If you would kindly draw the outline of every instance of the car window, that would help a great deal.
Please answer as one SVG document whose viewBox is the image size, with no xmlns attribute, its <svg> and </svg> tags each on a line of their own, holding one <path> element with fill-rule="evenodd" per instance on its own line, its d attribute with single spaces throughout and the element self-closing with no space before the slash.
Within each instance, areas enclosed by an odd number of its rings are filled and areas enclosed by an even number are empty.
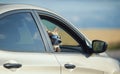
<svg viewBox="0 0 120 74">
<path fill-rule="evenodd" d="M 61 37 L 62 41 L 62 45 L 71 45 L 78 46 L 78 43 L 66 32 L 61 28 L 56 25 L 55 24 L 55 23 L 48 21 L 50 20 L 42 19 L 42 22 L 46 28 L 47 31 L 49 31 L 53 32 L 56 27 L 58 29 L 58 33 Z"/>
<path fill-rule="evenodd" d="M 31 14 L 32 13 L 23 12 L 25 13 L 20 12 L 22 13 L 17 13 L 8 15 L 4 17 L 0 18 L 0 50 L 6 51 L 21 52 L 44 52 L 45 50 L 41 37 L 38 30 L 36 26 L 36 24 Z"/>
<path fill-rule="evenodd" d="M 71 36 L 73 35 L 70 35 L 67 31 L 67 29 L 63 29 L 64 26 L 61 26 L 61 23 L 57 20 L 51 17 L 46 16 L 42 15 L 40 15 L 41 20 L 43 25 L 45 26 L 46 30 L 46 31 L 53 32 L 54 32 L 55 29 L 58 35 L 58 37 L 59 35 L 62 42 L 59 44 L 58 44 L 61 50 L 61 52 L 79 52 L 80 51 L 81 53 L 81 48 L 79 43 Z M 54 46 L 52 42 L 53 47 L 54 49 Z M 50 36 L 49 38 L 51 39 Z"/>
</svg>

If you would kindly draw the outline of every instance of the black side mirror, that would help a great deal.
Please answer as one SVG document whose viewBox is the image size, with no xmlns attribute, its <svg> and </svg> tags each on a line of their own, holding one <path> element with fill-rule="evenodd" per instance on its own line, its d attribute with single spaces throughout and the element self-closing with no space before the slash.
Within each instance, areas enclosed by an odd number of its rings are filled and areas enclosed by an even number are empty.
<svg viewBox="0 0 120 74">
<path fill-rule="evenodd" d="M 92 43 L 92 48 L 94 53 L 101 53 L 105 51 L 106 51 L 107 47 L 107 43 L 103 41 L 99 40 L 93 40 Z"/>
</svg>

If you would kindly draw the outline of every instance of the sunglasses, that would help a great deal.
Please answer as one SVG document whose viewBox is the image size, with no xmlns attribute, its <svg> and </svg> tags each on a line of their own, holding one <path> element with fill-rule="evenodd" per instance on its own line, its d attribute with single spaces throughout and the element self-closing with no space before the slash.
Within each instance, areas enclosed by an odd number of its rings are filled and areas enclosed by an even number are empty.
<svg viewBox="0 0 120 74">
<path fill-rule="evenodd" d="M 55 39 L 61 39 L 61 37 L 57 35 L 51 35 L 50 38 Z"/>
</svg>

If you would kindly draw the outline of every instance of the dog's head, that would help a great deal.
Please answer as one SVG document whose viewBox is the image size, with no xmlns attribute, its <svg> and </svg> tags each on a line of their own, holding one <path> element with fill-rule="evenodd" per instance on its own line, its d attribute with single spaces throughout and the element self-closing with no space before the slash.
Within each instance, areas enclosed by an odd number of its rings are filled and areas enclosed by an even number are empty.
<svg viewBox="0 0 120 74">
<path fill-rule="evenodd" d="M 57 52 L 60 51 L 59 45 L 60 45 L 62 41 L 61 42 L 61 38 L 58 34 L 58 31 L 56 27 L 54 30 L 55 31 L 47 31 L 50 38 L 53 46 L 56 52 L 57 50 Z"/>
</svg>

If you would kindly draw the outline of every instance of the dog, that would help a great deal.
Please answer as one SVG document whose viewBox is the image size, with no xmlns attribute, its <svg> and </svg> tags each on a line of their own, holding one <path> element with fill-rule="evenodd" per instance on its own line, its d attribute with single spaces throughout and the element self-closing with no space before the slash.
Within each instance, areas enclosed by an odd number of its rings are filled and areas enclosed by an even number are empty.
<svg viewBox="0 0 120 74">
<path fill-rule="evenodd" d="M 52 44 L 55 52 L 60 52 L 61 51 L 60 47 L 61 41 L 62 43 L 61 38 L 58 34 L 58 29 L 56 28 L 52 31 L 47 30 L 47 32 L 51 41 Z"/>
</svg>

